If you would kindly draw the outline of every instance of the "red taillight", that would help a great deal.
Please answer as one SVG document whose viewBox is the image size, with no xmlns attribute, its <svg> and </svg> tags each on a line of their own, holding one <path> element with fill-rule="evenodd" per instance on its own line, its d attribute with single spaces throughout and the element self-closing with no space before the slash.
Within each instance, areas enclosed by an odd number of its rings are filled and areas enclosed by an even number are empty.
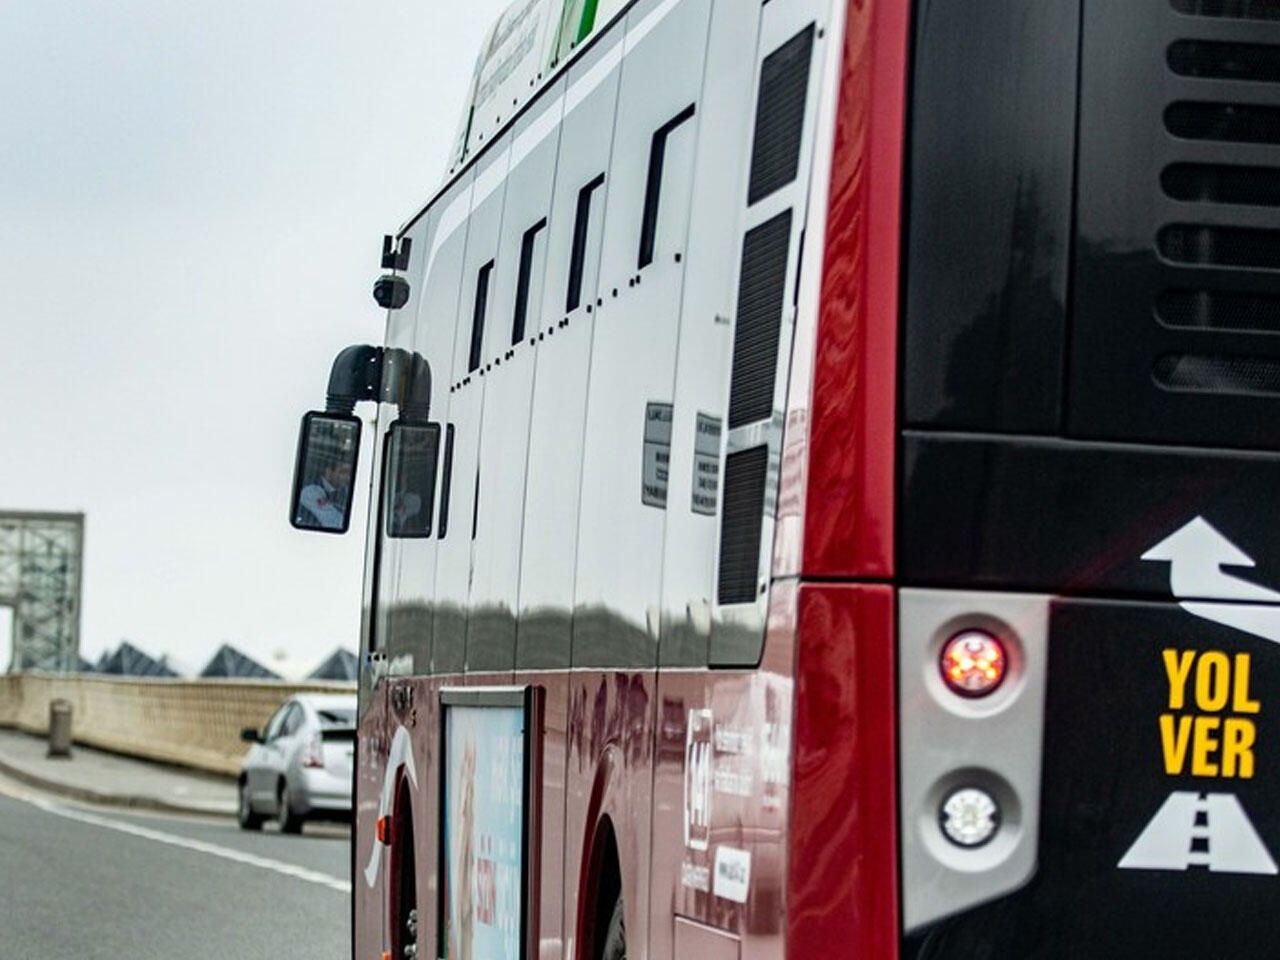
<svg viewBox="0 0 1280 960">
<path fill-rule="evenodd" d="M 982 697 L 994 692 L 1001 684 L 1007 671 L 1008 659 L 1004 646 L 997 638 L 986 632 L 970 629 L 955 635 L 943 645 L 940 664 L 943 679 L 949 689 L 963 697 Z"/>
<path fill-rule="evenodd" d="M 317 733 L 309 742 L 303 754 L 302 763 L 304 767 L 313 768 L 324 768 L 324 761 L 323 746 L 321 736 Z"/>
<path fill-rule="evenodd" d="M 378 818 L 376 825 L 376 833 L 378 841 L 384 845 L 391 845 L 391 831 L 392 819 L 389 815 L 385 815 Z"/>
</svg>

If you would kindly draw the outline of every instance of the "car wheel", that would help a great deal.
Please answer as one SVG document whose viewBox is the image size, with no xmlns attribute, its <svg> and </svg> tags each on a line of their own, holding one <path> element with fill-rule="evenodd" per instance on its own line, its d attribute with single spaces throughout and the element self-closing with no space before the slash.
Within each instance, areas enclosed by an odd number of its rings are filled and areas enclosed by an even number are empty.
<svg viewBox="0 0 1280 960">
<path fill-rule="evenodd" d="M 246 781 L 240 781 L 238 788 L 237 811 L 237 820 L 241 829 L 248 830 L 260 830 L 263 822 L 263 817 L 252 810 L 248 786 Z"/>
<path fill-rule="evenodd" d="M 300 833 L 305 817 L 293 810 L 290 792 L 287 782 L 282 782 L 279 789 L 278 801 L 279 805 L 279 821 L 281 832 L 292 834 Z"/>
<path fill-rule="evenodd" d="M 622 896 L 620 892 L 616 900 L 600 954 L 601 960 L 626 960 L 627 953 L 625 936 L 624 907 Z"/>
</svg>

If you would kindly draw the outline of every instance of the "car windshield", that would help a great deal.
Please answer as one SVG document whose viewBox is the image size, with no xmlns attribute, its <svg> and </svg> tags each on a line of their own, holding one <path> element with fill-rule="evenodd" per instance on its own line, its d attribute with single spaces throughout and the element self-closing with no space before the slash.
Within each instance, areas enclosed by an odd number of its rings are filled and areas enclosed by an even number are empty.
<svg viewBox="0 0 1280 960">
<path fill-rule="evenodd" d="M 326 708 L 316 711 L 322 727 L 326 729 L 340 727 L 354 727 L 356 718 L 354 708 Z"/>
</svg>

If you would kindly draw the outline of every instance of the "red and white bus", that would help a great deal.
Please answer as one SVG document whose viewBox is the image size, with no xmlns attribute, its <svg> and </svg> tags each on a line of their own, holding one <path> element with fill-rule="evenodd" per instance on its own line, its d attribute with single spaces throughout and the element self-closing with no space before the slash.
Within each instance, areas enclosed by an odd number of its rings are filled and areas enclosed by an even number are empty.
<svg viewBox="0 0 1280 960">
<path fill-rule="evenodd" d="M 425 956 L 483 960 L 776 960 L 801 958 L 1055 960 L 1273 958 L 1280 931 L 1280 531 L 1280 5 L 1267 0 L 520 0 L 496 24 L 480 58 L 447 183 L 385 247 L 376 297 L 388 310 L 385 344 L 344 350 L 331 371 L 327 409 L 304 420 L 291 520 L 303 529 L 346 530 L 361 400 L 377 403 L 363 634 L 353 875 L 355 960 Z"/>
</svg>

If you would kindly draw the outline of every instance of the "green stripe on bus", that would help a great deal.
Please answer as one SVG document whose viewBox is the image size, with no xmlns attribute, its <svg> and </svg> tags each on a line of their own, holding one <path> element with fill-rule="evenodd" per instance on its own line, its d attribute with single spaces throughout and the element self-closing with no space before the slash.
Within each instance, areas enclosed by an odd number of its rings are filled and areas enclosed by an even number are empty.
<svg viewBox="0 0 1280 960">
<path fill-rule="evenodd" d="M 581 42 L 591 31 L 594 25 L 598 2 L 598 0 L 586 0 L 580 22 L 577 38 L 577 42 Z"/>
</svg>

